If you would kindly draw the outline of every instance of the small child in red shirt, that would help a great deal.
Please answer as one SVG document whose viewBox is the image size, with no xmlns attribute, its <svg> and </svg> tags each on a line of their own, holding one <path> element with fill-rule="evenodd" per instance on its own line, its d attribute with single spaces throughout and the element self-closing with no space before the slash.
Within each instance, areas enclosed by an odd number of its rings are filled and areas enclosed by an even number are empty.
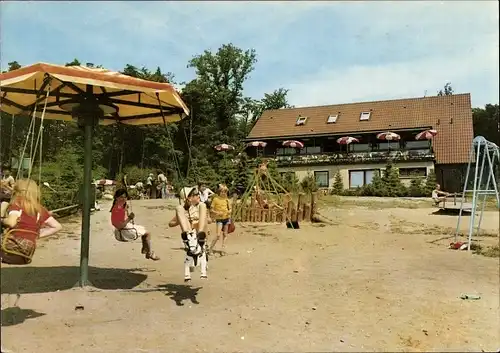
<svg viewBox="0 0 500 353">
<path fill-rule="evenodd" d="M 145 255 L 146 258 L 156 261 L 160 259 L 152 250 L 151 245 L 151 234 L 142 226 L 134 224 L 134 220 L 135 216 L 133 212 L 129 212 L 127 203 L 128 195 L 127 191 L 124 189 L 118 189 L 115 193 L 112 207 L 110 211 L 111 213 L 111 222 L 115 229 L 114 233 L 115 237 L 118 241 L 126 242 L 135 241 L 140 236 L 142 240 L 142 248 L 141 253 Z"/>
</svg>

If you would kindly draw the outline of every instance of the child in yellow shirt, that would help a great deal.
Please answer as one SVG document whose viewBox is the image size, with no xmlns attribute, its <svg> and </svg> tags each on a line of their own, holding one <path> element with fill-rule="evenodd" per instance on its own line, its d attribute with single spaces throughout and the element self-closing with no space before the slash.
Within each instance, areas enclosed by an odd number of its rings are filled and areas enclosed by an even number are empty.
<svg viewBox="0 0 500 353">
<path fill-rule="evenodd" d="M 220 184 L 216 194 L 212 199 L 211 204 L 210 210 L 212 217 L 216 222 L 216 236 L 212 243 L 210 247 L 210 252 L 213 249 L 220 237 L 222 231 L 222 250 L 225 251 L 225 243 L 228 233 L 228 227 L 231 222 L 231 204 L 228 197 L 228 189 L 226 185 Z"/>
</svg>

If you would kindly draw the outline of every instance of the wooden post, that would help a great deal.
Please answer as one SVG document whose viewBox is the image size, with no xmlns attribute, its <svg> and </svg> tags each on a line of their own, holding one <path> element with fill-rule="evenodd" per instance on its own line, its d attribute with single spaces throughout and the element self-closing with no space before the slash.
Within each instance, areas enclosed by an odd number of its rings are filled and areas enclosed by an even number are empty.
<svg viewBox="0 0 500 353">
<path fill-rule="evenodd" d="M 255 197 L 252 197 L 251 199 L 249 211 L 249 221 L 251 222 L 255 222 L 255 204 L 256 202 Z"/>
<path fill-rule="evenodd" d="M 257 205 L 255 212 L 255 222 L 261 222 L 262 210 L 262 208 L 258 206 Z"/>
<path fill-rule="evenodd" d="M 267 209 L 264 209 L 262 212 L 262 222 L 269 222 L 269 211 L 271 210 Z"/>
<path fill-rule="evenodd" d="M 275 223 L 276 223 L 277 219 L 276 207 L 275 209 L 275 207 L 271 207 L 269 211 L 270 211 L 270 222 Z"/>
<path fill-rule="evenodd" d="M 297 209 L 297 221 L 300 222 L 302 221 L 303 217 L 304 204 L 305 194 L 301 193 L 299 195 Z"/>
<path fill-rule="evenodd" d="M 243 205 L 242 203 L 241 210 L 241 220 L 242 222 L 246 222 L 247 220 L 247 210 L 246 205 Z"/>
<path fill-rule="evenodd" d="M 231 209 L 232 211 L 230 217 L 233 218 L 237 218 L 240 216 L 236 214 L 237 204 L 237 198 L 235 195 L 231 200 Z M 241 211 L 237 213 L 239 213 L 242 211 L 240 210 L 238 211 Z"/>
<path fill-rule="evenodd" d="M 292 212 L 295 213 L 294 207 L 294 203 L 291 199 L 288 203 L 287 211 L 286 216 L 286 221 L 293 221 L 292 216 Z"/>
<path fill-rule="evenodd" d="M 304 213 L 303 220 L 309 222 L 311 221 L 311 205 L 308 203 L 307 202 L 304 206 Z"/>
<path fill-rule="evenodd" d="M 317 200 L 318 196 L 316 192 L 313 192 L 311 196 L 311 222 L 315 216 L 317 212 Z"/>
</svg>

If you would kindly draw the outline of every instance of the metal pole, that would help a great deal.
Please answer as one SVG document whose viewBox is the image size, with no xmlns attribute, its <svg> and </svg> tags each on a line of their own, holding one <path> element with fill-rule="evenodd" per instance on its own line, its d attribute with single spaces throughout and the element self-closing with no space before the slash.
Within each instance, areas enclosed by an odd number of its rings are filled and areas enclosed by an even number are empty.
<svg viewBox="0 0 500 353">
<path fill-rule="evenodd" d="M 468 166 L 467 167 L 466 175 L 464 183 L 463 191 L 461 199 L 461 204 L 458 219 L 457 226 L 454 240 L 455 244 L 458 240 L 458 236 L 460 229 L 461 220 L 463 211 L 463 205 L 465 197 L 465 194 L 467 190 L 467 186 L 469 178 L 470 173 L 471 165 L 474 155 L 474 142 L 472 142 L 472 145 L 470 149 Z"/>
<path fill-rule="evenodd" d="M 478 141 L 477 145 L 476 158 L 474 178 L 474 182 L 471 212 L 469 227 L 468 241 L 468 245 L 467 248 L 469 252 L 470 250 L 472 236 L 474 225 L 475 215 L 477 204 L 477 194 L 478 170 L 480 150 L 482 142 L 483 141 Z"/>
<path fill-rule="evenodd" d="M 495 194 L 497 202 L 497 208 L 499 208 L 500 210 L 500 197 L 497 185 L 497 179 L 495 178 L 494 169 L 494 165 L 495 155 L 498 157 L 498 155 L 499 151 L 497 147 L 493 152 L 493 158 L 489 153 L 489 149 L 487 154 L 488 162 L 490 170 L 490 176 L 492 177 L 493 181 L 493 187 Z M 500 162 L 500 158 L 498 158 L 498 159 L 499 164 Z"/>
<path fill-rule="evenodd" d="M 80 272 L 79 287 L 92 286 L 88 278 L 89 249 L 90 241 L 90 225 L 92 190 L 91 191 L 92 177 L 92 151 L 93 131 L 96 124 L 103 115 L 102 110 L 93 102 L 88 102 L 80 105 L 74 113 L 78 118 L 79 125 L 84 131 L 84 158 L 83 191 L 82 223 L 81 230 Z"/>
</svg>

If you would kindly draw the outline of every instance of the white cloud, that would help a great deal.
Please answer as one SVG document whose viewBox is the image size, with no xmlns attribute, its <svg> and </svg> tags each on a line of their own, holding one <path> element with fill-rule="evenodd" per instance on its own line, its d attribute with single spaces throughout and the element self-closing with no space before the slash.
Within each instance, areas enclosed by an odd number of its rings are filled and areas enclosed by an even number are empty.
<svg viewBox="0 0 500 353">
<path fill-rule="evenodd" d="M 452 2 L 446 4 L 426 3 L 391 2 L 374 4 L 370 15 L 378 20 L 370 23 L 370 33 L 363 34 L 364 28 L 358 29 L 358 35 L 383 42 L 383 37 L 396 37 L 406 36 L 408 45 L 413 51 L 417 50 L 421 54 L 404 61 L 354 65 L 344 68 L 320 68 L 314 75 L 300 76 L 290 81 L 284 86 L 290 89 L 289 98 L 291 103 L 298 106 L 313 105 L 321 105 L 383 99 L 392 99 L 435 94 L 447 82 L 451 82 L 457 93 L 471 93 L 473 106 L 479 106 L 488 103 L 497 103 L 499 95 L 499 53 L 498 2 L 482 3 L 490 6 L 482 6 L 478 3 Z M 351 13 L 359 9 L 360 23 L 368 15 L 365 8 L 362 12 L 360 4 L 347 7 Z M 405 50 L 401 46 L 392 49 L 389 45 L 389 50 Z M 360 50 L 360 54 L 371 55 Z"/>
</svg>

